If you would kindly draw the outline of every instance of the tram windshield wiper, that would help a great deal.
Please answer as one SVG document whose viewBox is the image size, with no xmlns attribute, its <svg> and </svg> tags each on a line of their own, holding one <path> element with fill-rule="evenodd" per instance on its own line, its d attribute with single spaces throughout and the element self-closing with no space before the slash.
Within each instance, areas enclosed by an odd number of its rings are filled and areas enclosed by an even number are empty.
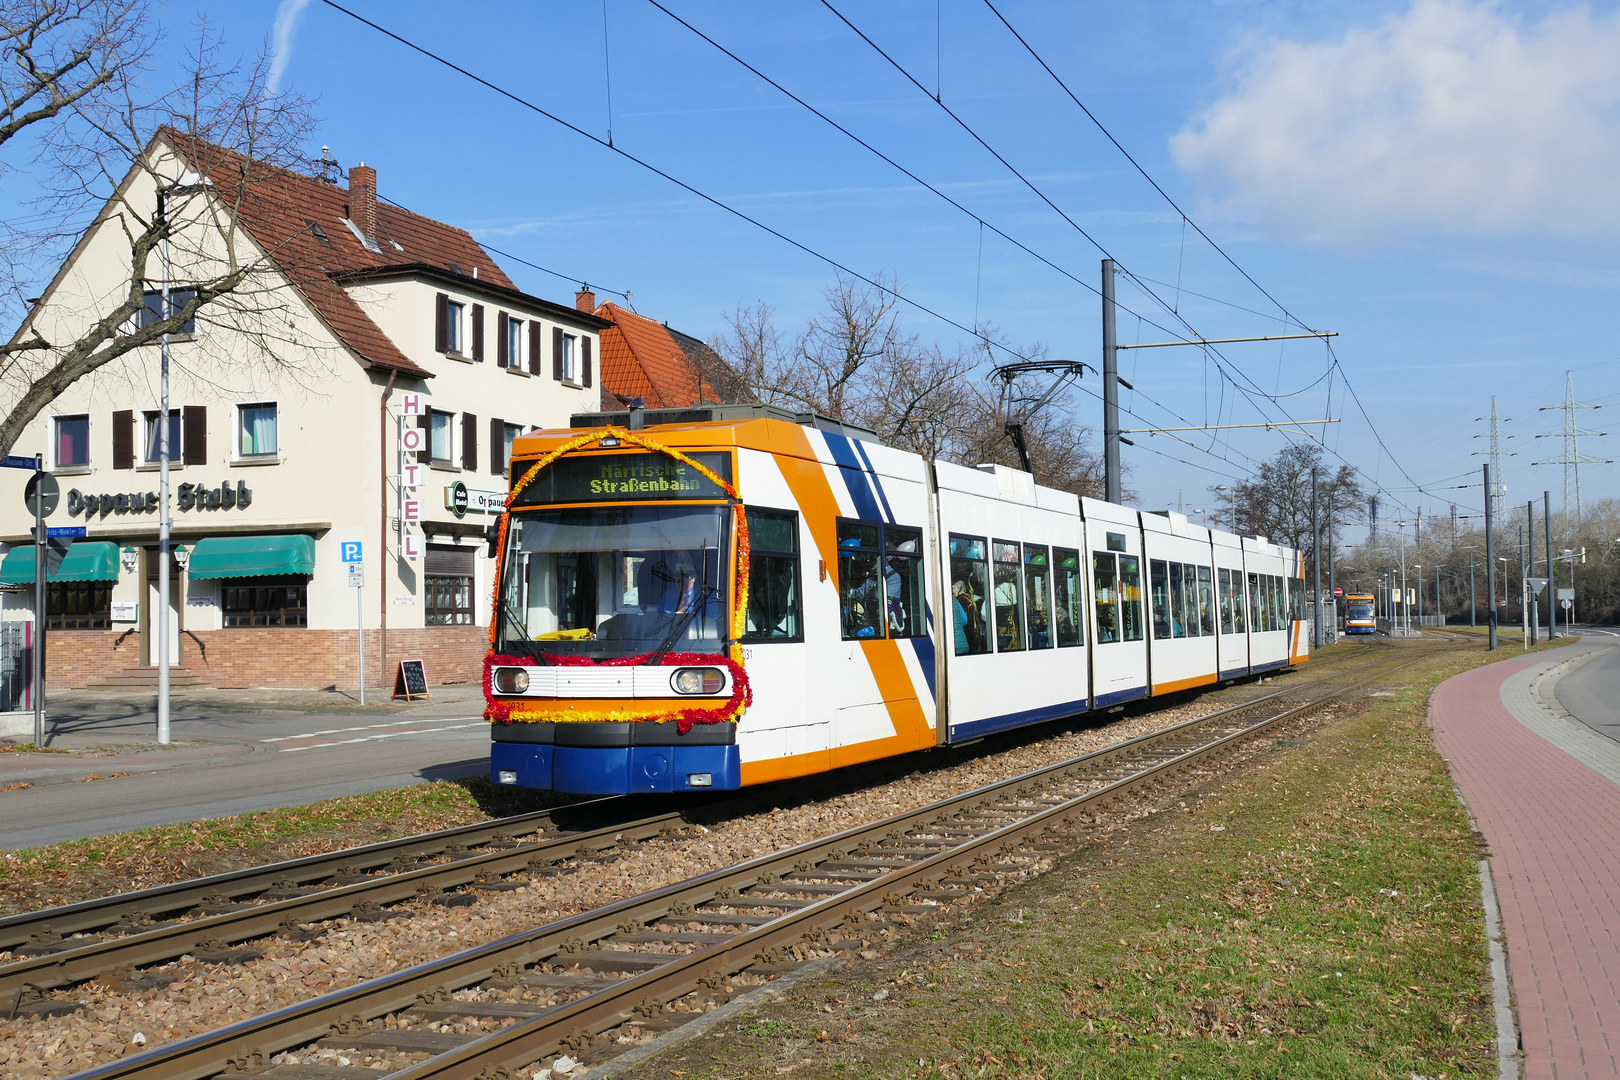
<svg viewBox="0 0 1620 1080">
<path fill-rule="evenodd" d="M 675 623 L 645 663 L 656 666 L 685 631 L 692 619 L 713 600 L 719 600 L 719 592 L 713 586 L 705 586 L 694 596 L 694 601 Z"/>
</svg>

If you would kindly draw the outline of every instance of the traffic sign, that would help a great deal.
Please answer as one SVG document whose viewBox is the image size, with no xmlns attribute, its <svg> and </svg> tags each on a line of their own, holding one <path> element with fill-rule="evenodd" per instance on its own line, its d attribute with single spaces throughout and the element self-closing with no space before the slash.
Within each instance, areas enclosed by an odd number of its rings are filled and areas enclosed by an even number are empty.
<svg viewBox="0 0 1620 1080">
<path fill-rule="evenodd" d="M 68 537 L 75 538 L 86 538 L 88 529 L 84 526 L 63 526 L 61 527 L 48 527 L 45 532 L 48 538 Z"/>
<path fill-rule="evenodd" d="M 1344 595 L 1344 588 L 1334 588 L 1333 592 L 1334 598 L 1342 598 Z"/>
<path fill-rule="evenodd" d="M 348 582 L 351 587 L 356 588 L 363 588 L 365 576 L 363 563 L 350 563 L 348 571 Z"/>
<path fill-rule="evenodd" d="M 21 469 L 36 470 L 40 464 L 37 458 L 13 455 L 0 456 L 0 467 Z"/>
<path fill-rule="evenodd" d="M 59 484 L 54 476 L 43 471 L 36 471 L 26 484 L 24 495 L 25 505 L 29 513 L 41 517 L 49 517 L 57 507 L 60 496 Z"/>
<path fill-rule="evenodd" d="M 1526 580 L 1532 591 L 1533 595 L 1538 597 L 1548 582 L 1546 578 L 1529 577 Z"/>
<path fill-rule="evenodd" d="M 363 563 L 362 551 L 363 547 L 362 541 L 343 541 L 340 546 L 341 558 L 344 563 Z"/>
<path fill-rule="evenodd" d="M 1563 609 L 1568 610 L 1572 609 L 1573 605 L 1573 600 L 1568 598 L 1560 599 L 1560 605 Z"/>
<path fill-rule="evenodd" d="M 1557 588 L 1556 593 L 1557 599 L 1564 600 L 1573 601 L 1574 597 L 1574 589 L 1572 588 Z"/>
</svg>

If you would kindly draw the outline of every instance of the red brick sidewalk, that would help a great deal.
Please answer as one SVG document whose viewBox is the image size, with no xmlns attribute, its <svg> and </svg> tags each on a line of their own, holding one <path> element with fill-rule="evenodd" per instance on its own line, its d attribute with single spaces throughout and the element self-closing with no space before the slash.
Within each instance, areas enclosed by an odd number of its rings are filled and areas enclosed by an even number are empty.
<svg viewBox="0 0 1620 1080">
<path fill-rule="evenodd" d="M 1502 702 L 1502 683 L 1545 659 L 1497 662 L 1449 679 L 1434 692 L 1429 713 L 1436 743 L 1489 846 L 1524 1051 L 1524 1076 L 1530 1080 L 1569 1080 L 1620 1075 L 1620 883 L 1620 787 L 1522 725 Z"/>
</svg>

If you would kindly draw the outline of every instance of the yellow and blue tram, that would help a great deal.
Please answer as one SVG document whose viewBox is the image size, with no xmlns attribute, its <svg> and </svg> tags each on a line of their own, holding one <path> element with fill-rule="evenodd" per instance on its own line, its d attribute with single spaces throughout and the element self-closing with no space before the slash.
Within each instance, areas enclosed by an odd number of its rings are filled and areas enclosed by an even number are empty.
<svg viewBox="0 0 1620 1080">
<path fill-rule="evenodd" d="M 1195 525 L 1178 513 L 1147 513 L 1038 486 L 1029 474 L 999 466 L 964 467 L 881 445 L 869 431 L 764 406 L 723 406 L 710 409 L 574 417 L 574 428 L 520 437 L 513 448 L 510 495 L 497 540 L 498 576 L 484 684 L 492 735 L 491 776 L 496 783 L 579 793 L 668 792 L 738 787 L 825 771 L 1296 664 L 1307 659 L 1300 555 L 1261 538 L 1235 536 Z"/>
</svg>

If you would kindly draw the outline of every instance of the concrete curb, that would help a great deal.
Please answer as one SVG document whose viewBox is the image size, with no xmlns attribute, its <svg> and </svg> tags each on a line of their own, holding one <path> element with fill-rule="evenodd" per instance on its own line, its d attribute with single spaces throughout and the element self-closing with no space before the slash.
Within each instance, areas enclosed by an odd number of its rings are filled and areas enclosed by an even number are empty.
<svg viewBox="0 0 1620 1080">
<path fill-rule="evenodd" d="M 1505 944 L 1492 876 L 1488 859 L 1481 859 L 1478 869 L 1481 887 L 1492 984 L 1492 997 L 1497 1035 L 1496 1039 L 1499 1075 L 1500 1080 L 1519 1080 L 1521 1047 L 1508 970 Z"/>
<path fill-rule="evenodd" d="M 803 982 L 830 969 L 839 962 L 837 957 L 826 957 L 808 962 L 796 970 L 773 980 L 678 1028 L 588 1071 L 567 1074 L 567 1080 L 604 1080 L 618 1072 L 646 1061 L 680 1044 L 700 1036 L 715 1026 L 741 1014 Z"/>
</svg>

